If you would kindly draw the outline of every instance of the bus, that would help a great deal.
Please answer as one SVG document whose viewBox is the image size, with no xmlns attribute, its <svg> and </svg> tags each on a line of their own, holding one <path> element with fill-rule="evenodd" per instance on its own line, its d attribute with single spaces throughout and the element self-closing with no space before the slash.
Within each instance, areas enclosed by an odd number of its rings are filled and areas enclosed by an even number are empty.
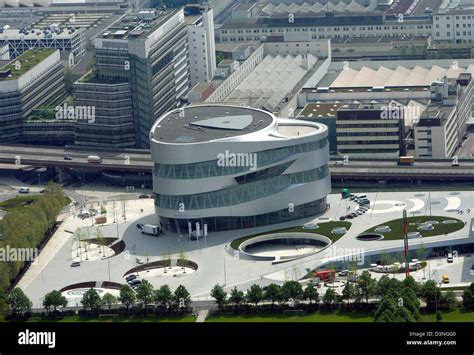
<svg viewBox="0 0 474 355">
<path fill-rule="evenodd" d="M 412 166 L 414 164 L 415 160 L 416 159 L 412 156 L 400 156 L 397 163 L 399 165 L 405 165 Z"/>
<path fill-rule="evenodd" d="M 100 156 L 88 156 L 87 158 L 87 162 L 90 163 L 98 163 L 98 164 L 102 163 L 102 160 Z"/>
</svg>

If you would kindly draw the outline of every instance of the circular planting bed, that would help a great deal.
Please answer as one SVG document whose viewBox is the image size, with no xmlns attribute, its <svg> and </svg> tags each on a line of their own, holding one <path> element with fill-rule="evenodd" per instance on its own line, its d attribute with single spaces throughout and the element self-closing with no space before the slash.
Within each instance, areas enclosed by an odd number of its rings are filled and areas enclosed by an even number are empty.
<svg viewBox="0 0 474 355">
<path fill-rule="evenodd" d="M 299 258 L 319 252 L 331 244 L 331 240 L 325 236 L 312 233 L 291 232 L 293 233 L 276 233 L 263 235 L 248 239 L 241 243 L 238 250 L 243 254 L 254 260 L 265 260 L 269 261 L 278 260 L 289 260 Z"/>
<path fill-rule="evenodd" d="M 362 234 L 356 237 L 356 239 L 363 241 L 373 241 L 380 240 L 384 239 L 384 236 L 382 234 L 376 233 L 364 233 L 366 234 Z"/>
<path fill-rule="evenodd" d="M 408 226 L 407 233 L 418 232 L 422 238 L 438 236 L 442 236 L 459 231 L 465 227 L 465 222 L 451 217 L 441 216 L 415 216 L 407 218 Z M 382 234 L 385 240 L 398 240 L 403 239 L 404 233 L 404 220 L 401 218 L 385 222 L 381 224 L 373 227 L 360 234 L 364 235 L 376 233 Z M 380 227 L 389 227 L 391 231 L 381 232 Z"/>
<path fill-rule="evenodd" d="M 198 264 L 192 261 L 183 259 L 173 259 L 169 260 L 161 260 L 140 265 L 129 270 L 122 276 L 124 277 L 133 274 L 143 278 L 150 277 L 174 277 L 181 276 L 194 273 L 198 268 Z"/>
</svg>

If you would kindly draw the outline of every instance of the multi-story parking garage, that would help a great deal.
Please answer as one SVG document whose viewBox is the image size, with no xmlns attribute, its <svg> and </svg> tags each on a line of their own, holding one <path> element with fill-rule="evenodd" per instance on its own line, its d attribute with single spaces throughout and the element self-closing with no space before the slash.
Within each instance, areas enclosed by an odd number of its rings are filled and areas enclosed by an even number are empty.
<svg viewBox="0 0 474 355">
<path fill-rule="evenodd" d="M 245 228 L 279 223 L 321 214 L 326 210 L 326 197 L 330 190 L 330 177 L 328 168 L 329 152 L 326 126 L 316 123 L 277 118 L 269 112 L 244 107 L 223 105 L 198 105 L 171 111 L 157 120 L 151 130 L 151 155 L 155 164 L 153 182 L 156 195 L 156 212 L 163 227 L 168 230 L 187 233 L 190 221 L 193 228 L 198 221 L 201 227 L 207 224 L 209 231 L 214 231 Z"/>
</svg>

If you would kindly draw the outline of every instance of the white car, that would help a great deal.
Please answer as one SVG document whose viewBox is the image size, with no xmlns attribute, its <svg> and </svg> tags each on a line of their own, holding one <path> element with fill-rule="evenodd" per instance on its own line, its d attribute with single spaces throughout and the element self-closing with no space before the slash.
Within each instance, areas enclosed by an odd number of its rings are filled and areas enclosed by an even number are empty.
<svg viewBox="0 0 474 355">
<path fill-rule="evenodd" d="M 30 192 L 30 188 L 28 187 L 20 187 L 19 192 L 20 193 L 28 193 Z"/>
</svg>

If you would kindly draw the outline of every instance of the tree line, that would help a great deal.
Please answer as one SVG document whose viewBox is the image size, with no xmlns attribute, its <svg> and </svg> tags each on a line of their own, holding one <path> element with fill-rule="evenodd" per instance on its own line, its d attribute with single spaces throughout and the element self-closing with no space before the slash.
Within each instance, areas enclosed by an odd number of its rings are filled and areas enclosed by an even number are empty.
<svg viewBox="0 0 474 355">
<path fill-rule="evenodd" d="M 45 237 L 55 226 L 57 216 L 63 207 L 69 203 L 69 198 L 65 196 L 60 186 L 51 182 L 45 187 L 43 194 L 36 196 L 34 201 L 31 205 L 16 209 L 5 216 L 0 222 L 0 231 L 4 238 L 0 242 L 0 248 L 5 250 L 8 245 L 10 249 L 14 248 L 23 249 L 23 248 L 32 249 L 38 248 Z M 7 292 L 11 285 L 25 265 L 25 260 L 7 260 L 0 263 L 0 288 L 3 292 Z"/>
<path fill-rule="evenodd" d="M 341 309 L 348 310 L 364 309 L 374 311 L 374 322 L 415 322 L 420 320 L 420 300 L 423 300 L 428 311 L 436 311 L 437 321 L 441 320 L 442 316 L 439 310 L 452 308 L 457 302 L 453 290 L 442 292 L 436 281 L 430 280 L 420 284 L 410 276 L 401 281 L 384 274 L 378 281 L 372 277 L 368 271 L 364 271 L 355 282 L 347 282 L 339 296 L 333 288 L 328 288 L 320 295 L 317 288 L 311 283 L 304 287 L 297 281 L 288 281 L 280 285 L 273 283 L 263 287 L 256 284 L 251 285 L 245 292 L 234 287 L 227 293 L 222 285 L 216 284 L 212 289 L 210 295 L 215 301 L 220 313 L 268 312 L 273 313 L 287 309 L 300 309 L 308 311 Z M 101 297 L 95 289 L 91 288 L 85 292 L 81 300 L 82 309 L 78 314 L 96 316 L 101 312 L 133 314 L 185 314 L 191 312 L 191 297 L 186 288 L 180 285 L 173 291 L 165 284 L 156 289 L 145 279 L 135 291 L 128 285 L 122 286 L 117 297 L 107 292 Z M 14 288 L 9 295 L 0 291 L 0 312 L 8 319 L 26 319 L 31 316 L 32 303 L 20 288 Z M 47 316 L 57 316 L 58 308 L 67 307 L 67 299 L 61 292 L 54 290 L 44 296 L 43 305 Z M 474 310 L 474 282 L 464 290 L 462 305 L 463 309 Z M 76 313 L 70 310 L 71 315 Z M 120 304 L 120 308 L 114 307 Z"/>
</svg>

